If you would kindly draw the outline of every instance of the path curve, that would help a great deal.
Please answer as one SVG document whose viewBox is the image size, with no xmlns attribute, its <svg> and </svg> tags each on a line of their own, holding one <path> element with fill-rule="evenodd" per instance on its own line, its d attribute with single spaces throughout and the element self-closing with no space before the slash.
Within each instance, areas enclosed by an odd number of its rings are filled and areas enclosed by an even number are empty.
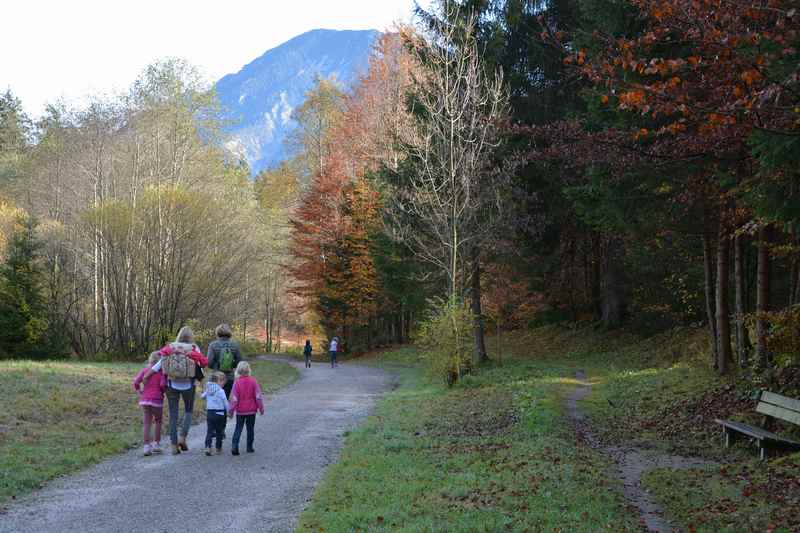
<svg viewBox="0 0 800 533">
<path fill-rule="evenodd" d="M 327 466 L 337 459 L 344 432 L 356 426 L 370 411 L 376 399 L 390 387 L 390 377 L 380 369 L 344 363 L 335 369 L 318 362 L 309 370 L 295 360 L 267 357 L 292 364 L 301 371 L 301 379 L 267 399 L 265 415 L 256 418 L 255 454 L 230 455 L 230 440 L 234 424 L 229 420 L 223 456 L 206 457 L 202 454 L 205 424 L 192 427 L 188 444 L 191 450 L 178 456 L 169 455 L 142 457 L 140 449 L 107 460 L 84 471 L 52 482 L 43 489 L 19 500 L 0 516 L 0 532 L 82 531 L 87 532 L 267 531 L 272 532 L 292 531 Z M 184 496 L 179 496 L 178 488 L 190 487 Z"/>
<path fill-rule="evenodd" d="M 630 446 L 618 446 L 604 445 L 591 429 L 589 422 L 578 403 L 591 393 L 591 385 L 586 380 L 585 372 L 578 370 L 575 377 L 580 384 L 567 396 L 566 403 L 568 415 L 576 429 L 578 438 L 590 446 L 608 455 L 615 461 L 617 468 L 614 475 L 623 482 L 624 497 L 636 508 L 639 513 L 642 524 L 647 530 L 660 533 L 678 531 L 663 517 L 663 510 L 651 497 L 641 484 L 642 476 L 650 470 L 663 468 L 680 469 L 702 468 L 718 464 L 711 461 L 662 453 Z"/>
</svg>

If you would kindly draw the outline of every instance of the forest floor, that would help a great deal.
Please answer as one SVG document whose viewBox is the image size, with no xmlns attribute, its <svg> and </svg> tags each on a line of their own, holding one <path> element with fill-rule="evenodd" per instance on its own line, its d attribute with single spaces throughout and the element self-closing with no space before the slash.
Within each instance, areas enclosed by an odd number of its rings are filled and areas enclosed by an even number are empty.
<svg viewBox="0 0 800 533">
<path fill-rule="evenodd" d="M 112 363 L 5 361 L 0 364 L 0 389 L 4 407 L 0 412 L 0 507 L 32 490 L 42 488 L 47 481 L 98 462 L 107 457 L 141 445 L 141 413 L 131 384 L 141 365 L 137 363 Z M 252 370 L 266 392 L 272 392 L 296 380 L 299 375 L 297 370 L 286 364 L 269 361 L 254 361 Z M 195 401 L 194 423 L 203 423 L 205 419 L 204 402 Z M 164 408 L 162 447 L 168 440 L 168 411 Z"/>
<path fill-rule="evenodd" d="M 677 330 L 646 339 L 622 332 L 604 333 L 591 328 L 575 329 L 551 326 L 490 340 L 490 351 L 503 355 L 450 389 L 428 379 L 422 369 L 422 353 L 413 348 L 385 351 L 364 360 L 399 375 L 399 387 L 378 404 L 375 414 L 347 438 L 341 460 L 329 470 L 310 505 L 301 517 L 299 531 L 560 531 L 638 531 L 642 530 L 723 531 L 800 531 L 800 453 L 760 463 L 755 452 L 744 444 L 725 450 L 721 444 L 720 429 L 713 418 L 747 419 L 755 406 L 750 388 L 737 380 L 720 380 L 705 364 L 705 331 Z"/>
</svg>

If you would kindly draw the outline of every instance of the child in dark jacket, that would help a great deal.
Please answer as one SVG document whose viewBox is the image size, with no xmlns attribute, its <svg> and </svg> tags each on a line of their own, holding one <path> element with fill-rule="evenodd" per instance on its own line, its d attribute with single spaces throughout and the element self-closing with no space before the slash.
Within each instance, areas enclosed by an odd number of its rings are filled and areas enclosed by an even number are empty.
<svg viewBox="0 0 800 533">
<path fill-rule="evenodd" d="M 264 414 L 263 398 L 261 389 L 255 378 L 251 377 L 251 369 L 249 363 L 242 361 L 236 368 L 236 379 L 231 394 L 229 418 L 236 414 L 236 424 L 232 441 L 232 455 L 239 456 L 239 443 L 243 427 L 247 427 L 247 453 L 253 453 L 255 415 L 257 411 L 260 415 Z"/>
<path fill-rule="evenodd" d="M 150 354 L 146 364 L 139 372 L 133 382 L 133 386 L 139 397 L 139 404 L 143 412 L 143 431 L 144 455 L 149 456 L 153 453 L 161 453 L 160 443 L 163 414 L 163 400 L 167 385 L 166 379 L 163 373 L 159 371 L 153 373 L 147 371 L 160 360 L 160 353 L 156 351 Z M 152 441 L 151 439 L 151 425 L 155 427 Z"/>
</svg>

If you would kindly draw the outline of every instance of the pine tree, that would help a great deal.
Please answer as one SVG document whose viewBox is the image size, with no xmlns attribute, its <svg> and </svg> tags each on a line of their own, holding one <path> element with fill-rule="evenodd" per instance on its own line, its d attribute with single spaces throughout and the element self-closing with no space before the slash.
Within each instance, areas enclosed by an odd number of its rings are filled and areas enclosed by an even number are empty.
<svg viewBox="0 0 800 533">
<path fill-rule="evenodd" d="M 42 244 L 35 234 L 37 222 L 33 216 L 20 217 L 8 248 L 7 258 L 0 267 L 0 356 L 10 358 L 44 357 L 53 355 L 53 347 L 47 336 L 47 311 L 42 292 L 42 279 L 43 275 L 39 261 L 39 255 Z"/>
</svg>

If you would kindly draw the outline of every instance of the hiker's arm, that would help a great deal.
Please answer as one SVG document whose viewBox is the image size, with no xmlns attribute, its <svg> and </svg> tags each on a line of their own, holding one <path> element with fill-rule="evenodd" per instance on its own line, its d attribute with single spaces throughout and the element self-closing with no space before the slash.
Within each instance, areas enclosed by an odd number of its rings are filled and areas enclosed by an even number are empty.
<svg viewBox="0 0 800 533">
<path fill-rule="evenodd" d="M 236 410 L 238 403 L 238 390 L 237 383 L 234 383 L 233 389 L 232 389 L 231 393 L 229 407 L 230 405 L 229 416 L 232 418 Z"/>
<path fill-rule="evenodd" d="M 208 365 L 208 360 L 202 353 L 195 349 L 191 353 L 190 351 L 189 357 L 193 360 L 202 368 L 207 367 Z"/>
<path fill-rule="evenodd" d="M 133 387 L 137 394 L 141 394 L 140 387 L 141 383 L 142 383 L 145 372 L 144 369 L 141 369 L 135 378 L 133 382 Z"/>
<path fill-rule="evenodd" d="M 142 381 L 144 381 L 148 379 L 151 375 L 160 370 L 162 365 L 162 361 L 160 359 L 156 364 L 151 367 L 144 373 L 142 377 Z"/>
<path fill-rule="evenodd" d="M 263 395 L 260 387 L 257 383 L 256 387 L 257 387 L 256 399 L 258 406 L 258 408 L 260 415 L 264 415 L 264 410 Z"/>
<path fill-rule="evenodd" d="M 207 358 L 209 363 L 209 367 L 215 370 L 219 370 L 219 363 L 217 360 L 216 354 L 214 348 L 214 342 L 209 344 L 207 354 Z"/>
</svg>

